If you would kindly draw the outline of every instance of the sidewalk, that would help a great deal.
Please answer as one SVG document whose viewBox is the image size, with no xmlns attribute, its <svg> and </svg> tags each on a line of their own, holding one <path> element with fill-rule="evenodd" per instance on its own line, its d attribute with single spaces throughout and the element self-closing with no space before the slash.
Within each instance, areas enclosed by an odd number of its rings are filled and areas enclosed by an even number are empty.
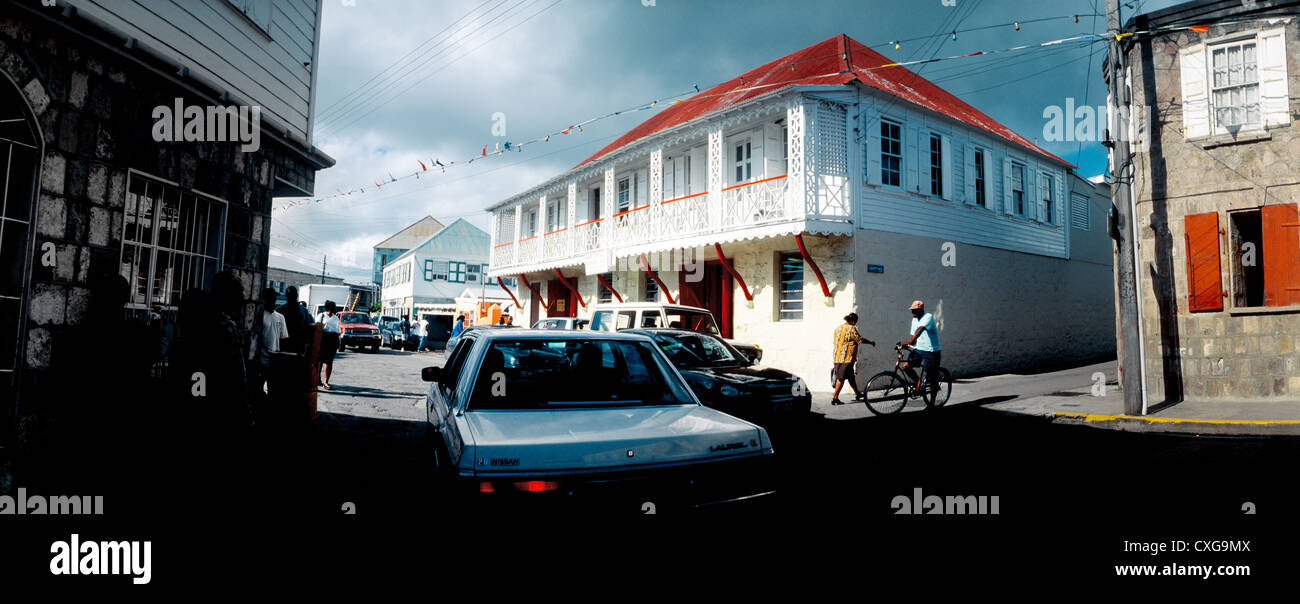
<svg viewBox="0 0 1300 604">
<path fill-rule="evenodd" d="M 1258 401 L 1188 401 L 1161 407 L 1153 405 L 1146 416 L 1124 415 L 1123 397 L 1116 384 L 1115 363 L 1109 362 L 1046 373 L 1025 375 L 1007 374 L 959 380 L 953 386 L 953 394 L 946 407 L 976 406 L 991 411 L 1041 417 L 1054 423 L 1083 425 L 1120 431 L 1204 435 L 1260 436 L 1300 435 L 1300 400 Z M 862 403 L 830 406 L 830 392 L 814 392 L 813 410 L 829 419 L 855 419 L 872 415 Z M 1106 386 L 1099 396 L 1092 393 L 1095 373 L 1106 374 Z M 914 401 L 903 413 L 924 412 L 924 406 Z M 847 388 L 841 394 L 841 399 L 850 402 L 854 396 Z"/>
</svg>

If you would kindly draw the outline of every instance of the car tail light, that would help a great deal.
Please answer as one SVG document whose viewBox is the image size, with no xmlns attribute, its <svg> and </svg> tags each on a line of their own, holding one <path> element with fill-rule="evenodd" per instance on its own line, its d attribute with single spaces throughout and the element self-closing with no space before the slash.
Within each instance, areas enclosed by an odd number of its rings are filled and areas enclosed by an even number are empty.
<svg viewBox="0 0 1300 604">
<path fill-rule="evenodd" d="M 495 493 L 495 488 L 492 482 L 488 481 L 481 481 L 479 487 L 479 493 Z"/>
<path fill-rule="evenodd" d="M 559 482 L 553 481 L 543 481 L 535 480 L 533 481 L 521 481 L 514 484 L 515 489 L 520 491 L 536 493 L 554 491 L 560 488 Z"/>
</svg>

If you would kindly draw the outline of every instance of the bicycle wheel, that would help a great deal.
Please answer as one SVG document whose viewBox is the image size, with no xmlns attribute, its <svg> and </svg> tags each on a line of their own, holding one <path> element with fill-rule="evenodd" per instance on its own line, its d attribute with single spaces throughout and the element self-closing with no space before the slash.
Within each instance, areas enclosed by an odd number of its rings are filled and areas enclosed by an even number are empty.
<svg viewBox="0 0 1300 604">
<path fill-rule="evenodd" d="M 951 394 L 951 385 L 952 381 L 949 372 L 944 368 L 940 367 L 937 371 L 937 379 L 929 380 L 930 383 L 924 386 L 923 399 L 928 407 L 941 407 L 947 402 Z"/>
<path fill-rule="evenodd" d="M 908 398 L 908 389 L 905 381 L 897 373 L 886 371 L 874 375 L 867 383 L 863 391 L 867 408 L 876 415 L 885 415 L 897 413 L 906 406 Z"/>
</svg>

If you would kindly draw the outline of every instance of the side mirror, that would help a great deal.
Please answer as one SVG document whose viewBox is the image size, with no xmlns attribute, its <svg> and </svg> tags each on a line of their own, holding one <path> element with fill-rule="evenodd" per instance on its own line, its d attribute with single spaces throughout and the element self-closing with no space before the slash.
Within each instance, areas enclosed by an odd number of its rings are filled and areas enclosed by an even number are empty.
<svg viewBox="0 0 1300 604">
<path fill-rule="evenodd" d="M 426 367 L 421 369 L 421 379 L 426 382 L 437 382 L 441 380 L 442 376 L 442 367 Z"/>
</svg>

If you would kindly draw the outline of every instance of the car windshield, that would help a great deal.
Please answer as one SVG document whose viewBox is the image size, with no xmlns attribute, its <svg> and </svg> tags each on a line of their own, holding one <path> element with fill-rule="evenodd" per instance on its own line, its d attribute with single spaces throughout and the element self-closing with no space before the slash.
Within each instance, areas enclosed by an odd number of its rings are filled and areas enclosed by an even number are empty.
<svg viewBox="0 0 1300 604">
<path fill-rule="evenodd" d="M 702 367 L 741 366 L 752 364 L 742 354 L 720 339 L 706 334 L 677 332 L 673 333 L 655 333 L 652 337 L 673 363 L 689 367 Z"/>
<path fill-rule="evenodd" d="M 675 309 L 667 309 L 665 313 L 667 323 L 664 327 L 693 331 L 710 334 L 719 335 L 719 332 L 710 313 L 706 312 Z"/>
<path fill-rule="evenodd" d="M 568 407 L 664 405 L 693 404 L 693 400 L 685 386 L 650 343 L 633 341 L 529 338 L 516 340 L 499 340 L 491 342 L 480 368 L 469 406 L 470 410 L 507 409 L 511 410 Z"/>
<path fill-rule="evenodd" d="M 370 322 L 368 316 L 362 313 L 350 313 L 346 312 L 344 313 L 340 313 L 340 319 L 342 323 L 361 324 L 369 324 Z"/>
</svg>

